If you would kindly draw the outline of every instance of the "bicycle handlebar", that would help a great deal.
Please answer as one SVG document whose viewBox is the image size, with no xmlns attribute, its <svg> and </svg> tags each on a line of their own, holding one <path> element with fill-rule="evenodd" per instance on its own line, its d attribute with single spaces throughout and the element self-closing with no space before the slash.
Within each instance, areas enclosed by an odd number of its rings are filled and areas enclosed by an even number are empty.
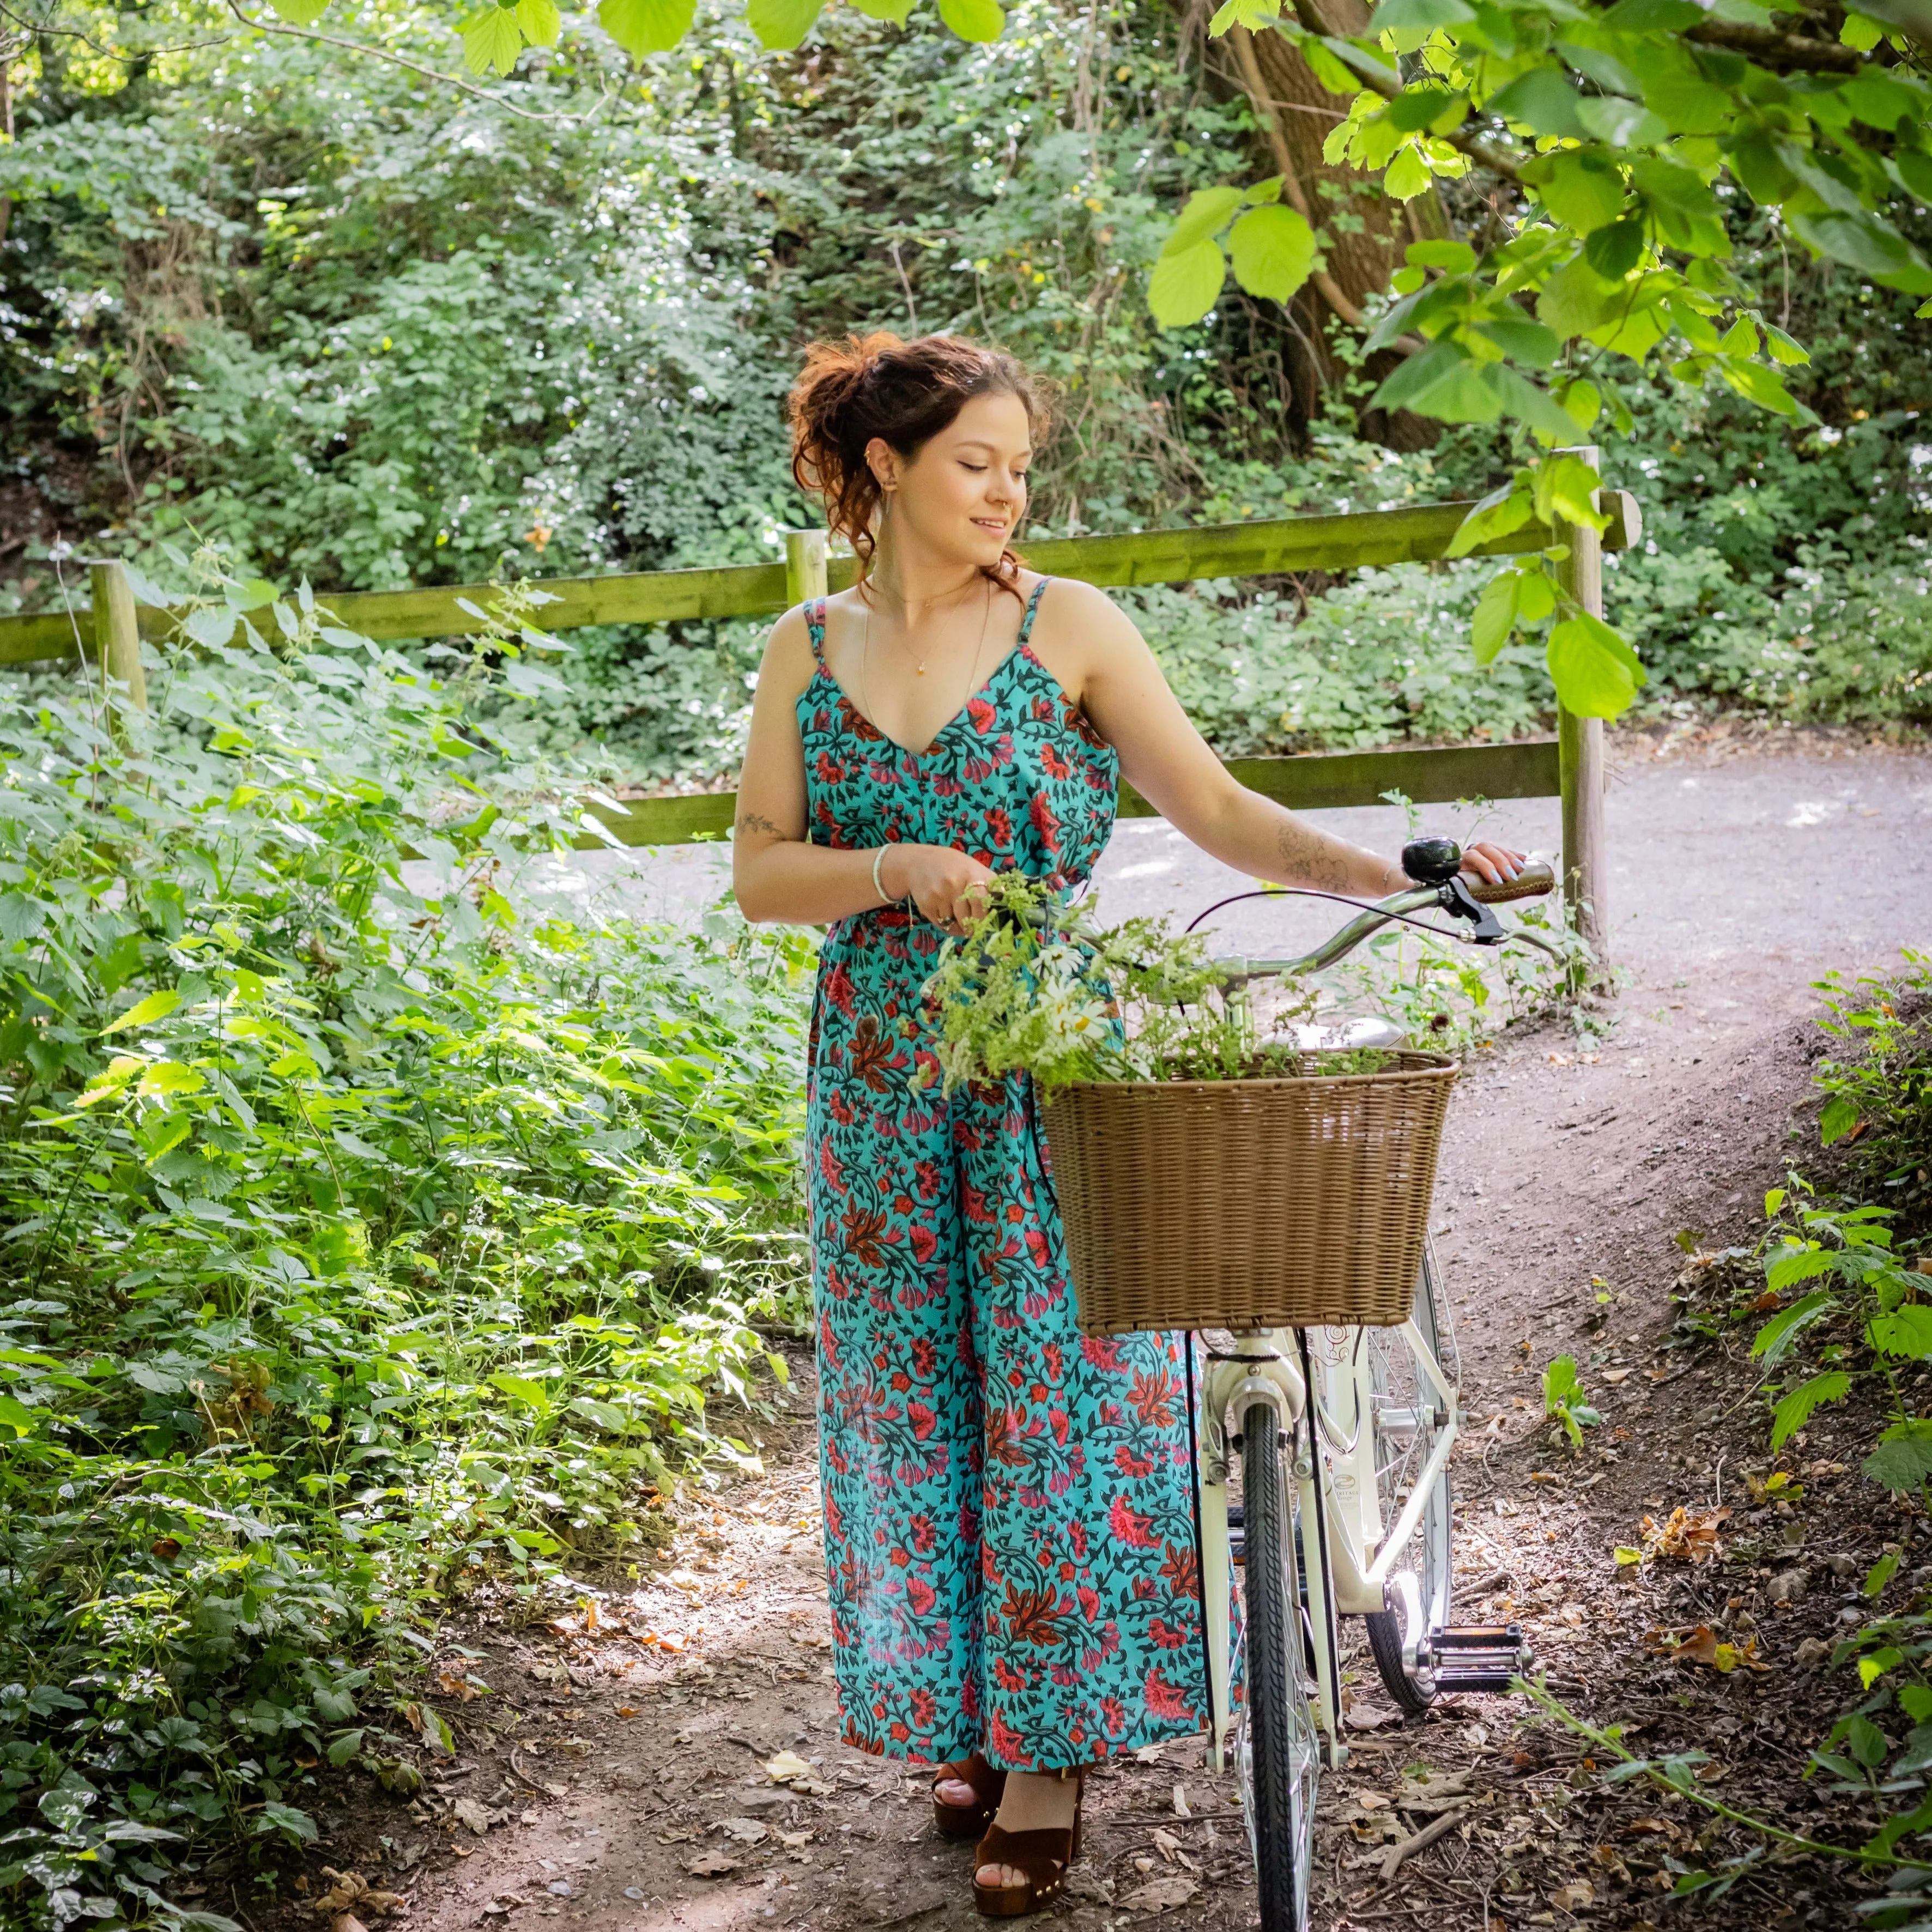
<svg viewBox="0 0 1932 1932">
<path fill-rule="evenodd" d="M 1526 866 L 1514 879 L 1493 884 L 1466 877 L 1462 881 L 1471 897 L 1484 904 L 1498 904 L 1546 894 L 1554 889 L 1556 881 L 1554 869 L 1546 860 L 1535 860 Z"/>
</svg>

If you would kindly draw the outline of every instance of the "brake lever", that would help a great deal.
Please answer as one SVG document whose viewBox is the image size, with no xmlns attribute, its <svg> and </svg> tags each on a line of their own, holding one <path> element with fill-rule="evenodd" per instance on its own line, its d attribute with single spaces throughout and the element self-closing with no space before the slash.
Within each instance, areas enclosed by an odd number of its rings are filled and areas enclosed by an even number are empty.
<svg viewBox="0 0 1932 1932">
<path fill-rule="evenodd" d="M 1474 927 L 1468 943 L 1492 946 L 1501 945 L 1508 936 L 1489 904 L 1473 898 L 1460 874 L 1446 882 L 1441 890 L 1440 904 L 1453 916 L 1468 920 Z"/>
</svg>

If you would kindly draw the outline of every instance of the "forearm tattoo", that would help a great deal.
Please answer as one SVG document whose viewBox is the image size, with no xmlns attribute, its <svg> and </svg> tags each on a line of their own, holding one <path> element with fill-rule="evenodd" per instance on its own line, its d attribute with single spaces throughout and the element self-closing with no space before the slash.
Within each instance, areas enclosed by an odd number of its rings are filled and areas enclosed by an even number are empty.
<svg viewBox="0 0 1932 1932">
<path fill-rule="evenodd" d="M 737 829 L 741 831 L 764 832 L 775 837 L 783 837 L 780 828 L 769 818 L 754 812 L 747 812 L 740 814 L 736 821 Z"/>
<path fill-rule="evenodd" d="M 1277 834 L 1277 851 L 1284 873 L 1318 890 L 1341 892 L 1348 892 L 1352 868 L 1346 856 L 1348 848 L 1323 833 L 1290 818 L 1282 824 Z"/>
</svg>

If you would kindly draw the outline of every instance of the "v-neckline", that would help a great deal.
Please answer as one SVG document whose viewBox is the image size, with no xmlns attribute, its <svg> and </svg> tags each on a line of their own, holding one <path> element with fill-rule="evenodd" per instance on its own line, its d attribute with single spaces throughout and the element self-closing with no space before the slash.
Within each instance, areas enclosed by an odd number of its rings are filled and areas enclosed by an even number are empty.
<svg viewBox="0 0 1932 1932">
<path fill-rule="evenodd" d="M 943 740 L 963 720 L 968 717 L 975 703 L 982 699 L 998 679 L 1017 659 L 1028 658 L 1040 664 L 1028 640 L 1021 640 L 1001 658 L 986 678 L 968 694 L 957 711 L 940 726 L 924 749 L 916 749 L 894 738 L 862 710 L 821 657 L 818 664 L 818 675 L 825 680 L 850 712 L 885 742 L 893 746 L 904 755 L 916 760 L 928 757 L 938 748 Z"/>
</svg>

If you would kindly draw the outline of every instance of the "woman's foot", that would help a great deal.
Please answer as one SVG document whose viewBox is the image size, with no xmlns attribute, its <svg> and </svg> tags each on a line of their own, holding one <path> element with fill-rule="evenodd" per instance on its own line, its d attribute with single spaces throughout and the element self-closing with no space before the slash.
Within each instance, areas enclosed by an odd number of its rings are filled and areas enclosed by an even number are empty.
<svg viewBox="0 0 1932 1932">
<path fill-rule="evenodd" d="M 976 1752 L 964 1760 L 939 1765 L 932 1786 L 936 1826 L 942 1835 L 952 1839 L 977 1836 L 993 1817 L 1004 1793 L 1007 1774 L 988 1765 Z"/>
<path fill-rule="evenodd" d="M 1073 1833 L 1079 1806 L 1081 1786 L 1078 1778 L 1012 1772 L 1007 1774 L 1004 1794 L 994 1821 L 996 1828 L 1011 1834 L 1050 1830 Z M 984 1891 L 1019 1887 L 1036 1882 L 1038 1875 L 1004 1863 L 985 1863 L 975 1871 L 975 1885 Z"/>
</svg>

